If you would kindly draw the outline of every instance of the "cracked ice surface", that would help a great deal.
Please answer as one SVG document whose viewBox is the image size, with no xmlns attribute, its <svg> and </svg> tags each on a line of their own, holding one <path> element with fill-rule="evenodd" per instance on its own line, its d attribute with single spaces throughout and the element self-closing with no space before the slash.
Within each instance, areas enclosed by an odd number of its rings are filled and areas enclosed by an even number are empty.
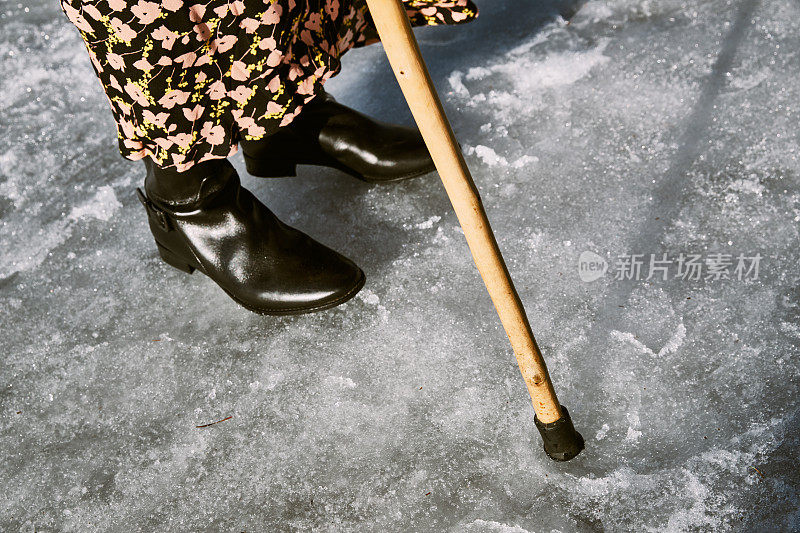
<svg viewBox="0 0 800 533">
<path fill-rule="evenodd" d="M 257 317 L 236 306 L 207 277 L 185 275 L 159 262 L 133 189 L 142 179 L 142 167 L 119 158 L 109 111 L 77 34 L 53 2 L 0 3 L 3 75 L 0 79 L 0 355 L 0 531 L 439 531 L 496 532 L 797 530 L 800 526 L 800 401 L 798 395 L 800 328 L 800 190 L 798 160 L 800 7 L 790 1 L 602 0 L 587 3 L 568 26 L 547 2 L 483 1 L 480 20 L 464 27 L 421 29 L 418 35 L 560 394 L 587 441 L 586 451 L 568 464 L 553 463 L 542 454 L 524 384 L 440 184 L 433 176 L 388 187 L 370 187 L 331 170 L 303 167 L 297 179 L 244 182 L 285 220 L 355 259 L 367 271 L 368 284 L 358 298 L 330 312 L 291 318 Z M 759 254 L 764 257 L 756 280 L 615 279 L 612 270 L 621 254 Z M 329 90 L 346 103 L 388 121 L 411 120 L 379 47 L 350 52 Z M 610 271 L 593 282 L 580 281 L 577 257 L 587 250 L 608 261 Z"/>
</svg>

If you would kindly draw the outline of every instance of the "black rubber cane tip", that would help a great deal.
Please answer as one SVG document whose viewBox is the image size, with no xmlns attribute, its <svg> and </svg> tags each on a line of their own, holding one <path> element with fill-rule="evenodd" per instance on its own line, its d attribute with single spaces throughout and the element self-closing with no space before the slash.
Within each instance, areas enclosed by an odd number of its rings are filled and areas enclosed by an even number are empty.
<svg viewBox="0 0 800 533">
<path fill-rule="evenodd" d="M 550 423 L 543 423 L 535 416 L 535 424 L 542 437 L 545 452 L 552 459 L 556 461 L 567 461 L 577 456 L 584 447 L 584 440 L 580 433 L 576 431 L 567 409 L 561 405 L 562 413 L 562 418 Z"/>
</svg>

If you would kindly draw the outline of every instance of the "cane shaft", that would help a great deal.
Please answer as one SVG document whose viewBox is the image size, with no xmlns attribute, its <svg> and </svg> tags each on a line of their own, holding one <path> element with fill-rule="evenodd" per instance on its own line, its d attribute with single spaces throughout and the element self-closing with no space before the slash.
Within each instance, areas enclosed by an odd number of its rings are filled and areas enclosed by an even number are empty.
<svg viewBox="0 0 800 533">
<path fill-rule="evenodd" d="M 545 364 L 533 335 L 521 301 L 515 289 L 487 218 L 479 195 L 422 58 L 401 0 L 366 0 L 392 68 L 432 157 L 466 238 L 475 263 L 481 275 L 512 346 L 538 418 L 543 423 L 555 422 L 563 416 Z"/>
</svg>

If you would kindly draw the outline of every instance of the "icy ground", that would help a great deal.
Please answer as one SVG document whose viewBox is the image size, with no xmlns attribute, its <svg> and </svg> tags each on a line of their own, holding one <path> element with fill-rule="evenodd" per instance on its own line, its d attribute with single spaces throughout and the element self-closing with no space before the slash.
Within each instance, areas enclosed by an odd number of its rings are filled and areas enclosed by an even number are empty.
<svg viewBox="0 0 800 533">
<path fill-rule="evenodd" d="M 245 181 L 280 216 L 358 261 L 369 277 L 361 297 L 327 313 L 291 318 L 260 317 L 239 308 L 203 275 L 188 276 L 159 261 L 134 191 L 143 168 L 118 157 L 110 113 L 77 34 L 52 0 L 0 1 L 0 250 L 0 531 L 435 531 L 472 532 L 703 531 L 800 531 L 800 288 L 800 165 L 797 159 L 800 116 L 800 6 L 795 0 L 599 0 L 588 3 L 568 26 L 545 1 L 484 0 L 480 20 L 464 27 L 423 29 L 418 34 L 561 396 L 587 441 L 586 452 L 567 464 L 552 463 L 541 451 L 530 402 L 508 345 L 436 175 L 388 187 L 367 186 L 335 171 L 303 167 L 298 179 Z M 387 120 L 411 121 L 379 46 L 351 52 L 330 91 L 352 106 Z M 674 258 L 681 254 L 762 256 L 758 278 L 704 279 L 660 278 L 617 280 L 611 270 L 628 254 Z M 578 257 L 587 250 L 608 261 L 608 272 L 591 283 L 579 278 Z"/>
</svg>

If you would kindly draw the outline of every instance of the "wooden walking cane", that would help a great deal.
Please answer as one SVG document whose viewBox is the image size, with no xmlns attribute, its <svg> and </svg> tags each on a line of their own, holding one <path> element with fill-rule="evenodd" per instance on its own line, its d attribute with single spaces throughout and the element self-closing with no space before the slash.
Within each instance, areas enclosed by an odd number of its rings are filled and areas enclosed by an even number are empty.
<svg viewBox="0 0 800 533">
<path fill-rule="evenodd" d="M 368 6 L 392 68 L 436 166 L 459 221 L 476 264 L 509 338 L 534 406 L 536 425 L 543 439 L 545 452 L 554 460 L 565 461 L 575 457 L 583 448 L 583 438 L 575 429 L 566 408 L 559 404 L 544 361 L 536 343 L 522 304 L 511 279 L 484 210 L 481 200 L 422 58 L 401 0 L 367 0 Z"/>
</svg>

